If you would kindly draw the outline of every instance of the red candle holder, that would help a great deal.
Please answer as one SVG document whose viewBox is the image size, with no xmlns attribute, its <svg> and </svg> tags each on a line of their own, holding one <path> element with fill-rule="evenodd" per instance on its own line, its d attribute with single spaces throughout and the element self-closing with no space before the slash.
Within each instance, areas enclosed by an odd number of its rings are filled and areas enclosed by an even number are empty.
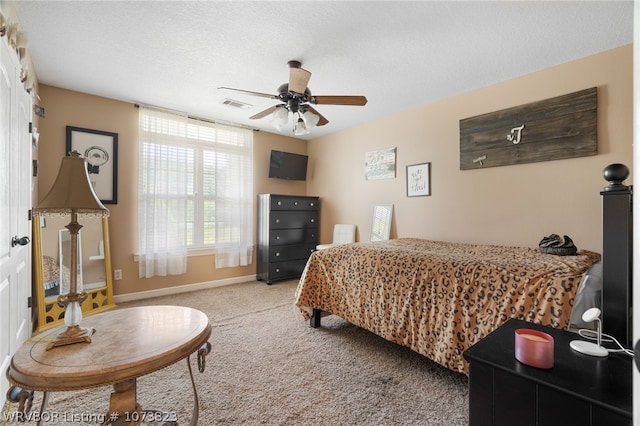
<svg viewBox="0 0 640 426">
<path fill-rule="evenodd" d="M 546 333 L 531 329 L 521 328 L 515 330 L 515 358 L 522 363 L 534 367 L 544 369 L 549 369 L 553 367 L 554 363 L 554 341 L 553 337 Z"/>
</svg>

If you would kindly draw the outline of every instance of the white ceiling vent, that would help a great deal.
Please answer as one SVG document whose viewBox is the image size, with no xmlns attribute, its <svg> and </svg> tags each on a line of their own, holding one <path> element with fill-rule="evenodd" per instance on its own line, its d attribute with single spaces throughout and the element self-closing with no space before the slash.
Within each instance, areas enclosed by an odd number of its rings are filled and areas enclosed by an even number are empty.
<svg viewBox="0 0 640 426">
<path fill-rule="evenodd" d="M 249 109 L 253 106 L 249 104 L 239 101 L 227 98 L 224 98 L 221 103 L 228 106 L 236 108 L 245 109 Z"/>
</svg>

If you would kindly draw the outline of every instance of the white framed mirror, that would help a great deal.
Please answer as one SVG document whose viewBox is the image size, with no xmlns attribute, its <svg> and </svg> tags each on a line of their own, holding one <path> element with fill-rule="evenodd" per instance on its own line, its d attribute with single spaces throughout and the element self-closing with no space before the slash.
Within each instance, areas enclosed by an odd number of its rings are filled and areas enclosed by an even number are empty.
<svg viewBox="0 0 640 426">
<path fill-rule="evenodd" d="M 383 204 L 381 205 L 374 205 L 373 210 L 372 221 L 370 237 L 370 241 L 381 241 L 390 239 L 390 234 L 393 210 L 393 204 Z"/>
<path fill-rule="evenodd" d="M 34 275 L 36 302 L 38 314 L 36 331 L 42 331 L 61 324 L 64 319 L 64 308 L 57 305 L 57 297 L 61 294 L 67 294 L 69 289 L 70 232 L 64 227 L 70 222 L 70 216 L 33 215 L 33 249 Z M 82 227 L 78 236 L 78 289 L 88 293 L 88 298 L 81 305 L 84 316 L 114 308 L 108 233 L 108 218 L 104 218 L 81 215 L 78 220 Z"/>
</svg>

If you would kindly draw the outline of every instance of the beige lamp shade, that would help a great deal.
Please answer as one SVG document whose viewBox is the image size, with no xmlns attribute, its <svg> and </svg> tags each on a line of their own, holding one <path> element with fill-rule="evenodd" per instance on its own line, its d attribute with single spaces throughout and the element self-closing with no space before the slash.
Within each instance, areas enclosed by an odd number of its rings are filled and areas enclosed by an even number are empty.
<svg viewBox="0 0 640 426">
<path fill-rule="evenodd" d="M 109 211 L 100 201 L 94 191 L 88 176 L 87 170 L 86 161 L 78 152 L 74 151 L 68 156 L 63 157 L 57 177 L 51 189 L 34 210 L 35 213 L 51 213 L 55 214 L 74 213 L 90 214 L 104 217 L 109 216 Z"/>
</svg>

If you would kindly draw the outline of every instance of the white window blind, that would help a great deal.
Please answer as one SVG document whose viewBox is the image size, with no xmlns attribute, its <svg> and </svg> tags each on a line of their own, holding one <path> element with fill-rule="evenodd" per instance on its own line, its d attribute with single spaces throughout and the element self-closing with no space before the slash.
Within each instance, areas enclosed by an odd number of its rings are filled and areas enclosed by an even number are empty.
<svg viewBox="0 0 640 426">
<path fill-rule="evenodd" d="M 141 277 L 182 273 L 186 272 L 186 257 L 188 249 L 215 248 L 216 267 L 249 265 L 252 261 L 253 243 L 253 135 L 250 130 L 209 122 L 150 108 L 140 108 L 139 240 Z"/>
</svg>

